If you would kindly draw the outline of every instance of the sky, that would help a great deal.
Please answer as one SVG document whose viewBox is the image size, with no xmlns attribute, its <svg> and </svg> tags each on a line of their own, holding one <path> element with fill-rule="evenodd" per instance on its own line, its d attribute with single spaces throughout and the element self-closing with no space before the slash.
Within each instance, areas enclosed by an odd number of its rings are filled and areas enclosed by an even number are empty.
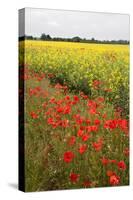
<svg viewBox="0 0 133 200">
<path fill-rule="evenodd" d="M 35 37 L 39 37 L 43 33 L 48 34 L 53 37 L 58 37 L 71 38 L 75 36 L 78 36 L 82 38 L 91 39 L 92 37 L 99 40 L 129 40 L 129 15 L 123 14 L 101 13 L 92 12 L 72 11 L 56 10 L 42 9 L 38 9 L 26 8 L 25 11 L 25 35 L 31 35 Z M 20 37 L 24 34 L 22 30 L 20 30 Z M 22 18 L 21 23 L 23 20 Z"/>
</svg>

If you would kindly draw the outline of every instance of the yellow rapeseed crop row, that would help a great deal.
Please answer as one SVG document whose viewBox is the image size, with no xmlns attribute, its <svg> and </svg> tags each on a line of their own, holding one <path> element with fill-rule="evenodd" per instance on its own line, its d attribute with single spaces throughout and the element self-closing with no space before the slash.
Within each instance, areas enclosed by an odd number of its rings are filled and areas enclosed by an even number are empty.
<svg viewBox="0 0 133 200">
<path fill-rule="evenodd" d="M 25 41 L 25 63 L 29 65 L 33 69 L 37 71 L 43 71 L 47 73 L 51 73 L 55 75 L 58 80 L 59 81 L 64 84 L 67 84 L 70 88 L 78 90 L 82 90 L 86 93 L 95 95 L 97 91 L 94 91 L 92 85 L 95 80 L 99 80 L 103 84 L 101 93 L 104 95 L 103 91 L 107 90 L 111 90 L 113 94 L 109 95 L 112 101 L 123 106 L 127 111 L 128 107 L 128 98 L 129 88 L 128 90 L 129 82 L 128 78 L 129 76 L 129 46 L 127 45 L 96 44 L 78 43 L 66 42 L 32 41 Z M 23 45 L 22 41 L 19 45 Z"/>
</svg>

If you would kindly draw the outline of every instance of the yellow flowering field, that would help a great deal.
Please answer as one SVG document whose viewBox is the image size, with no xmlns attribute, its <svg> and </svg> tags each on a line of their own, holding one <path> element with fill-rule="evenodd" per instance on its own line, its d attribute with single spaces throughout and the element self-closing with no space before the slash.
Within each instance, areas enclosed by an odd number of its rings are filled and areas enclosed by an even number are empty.
<svg viewBox="0 0 133 200">
<path fill-rule="evenodd" d="M 42 71 L 46 73 L 51 73 L 55 75 L 55 78 L 53 78 L 53 81 L 62 83 L 63 84 L 68 84 L 69 88 L 77 91 L 81 90 L 87 94 L 92 95 L 100 95 L 108 96 L 109 100 L 113 101 L 116 106 L 121 106 L 128 117 L 128 113 L 129 89 L 129 45 L 94 44 L 76 43 L 68 42 L 34 41 L 25 41 L 25 61 L 30 67 L 32 69 L 36 70 L 36 72 Z M 98 92 L 92 87 L 95 81 L 100 81 L 99 85 L 96 83 L 99 88 Z"/>
</svg>

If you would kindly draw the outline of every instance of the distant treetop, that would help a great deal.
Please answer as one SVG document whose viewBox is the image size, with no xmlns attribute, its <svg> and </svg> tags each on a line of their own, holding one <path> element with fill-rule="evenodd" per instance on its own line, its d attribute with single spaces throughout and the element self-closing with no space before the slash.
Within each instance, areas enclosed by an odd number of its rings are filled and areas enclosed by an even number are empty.
<svg viewBox="0 0 133 200">
<path fill-rule="evenodd" d="M 42 33 L 40 37 L 35 37 L 27 35 L 19 37 L 19 41 L 24 40 L 35 40 L 50 41 L 59 41 L 74 42 L 89 43 L 95 43 L 110 44 L 129 44 L 129 41 L 127 40 L 96 40 L 94 37 L 90 39 L 82 38 L 81 38 L 78 36 L 76 36 L 72 38 L 68 38 L 56 37 L 51 37 L 48 33 L 48 35 L 44 33 Z"/>
</svg>

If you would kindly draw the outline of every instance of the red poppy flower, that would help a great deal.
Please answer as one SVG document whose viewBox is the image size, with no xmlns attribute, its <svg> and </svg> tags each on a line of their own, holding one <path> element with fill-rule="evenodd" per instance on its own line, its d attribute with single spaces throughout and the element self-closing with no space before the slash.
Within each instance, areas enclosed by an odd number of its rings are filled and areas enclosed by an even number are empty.
<svg viewBox="0 0 133 200">
<path fill-rule="evenodd" d="M 47 107 L 47 103 L 45 101 L 42 105 L 43 108 L 45 109 Z"/>
<path fill-rule="evenodd" d="M 97 100 L 98 101 L 101 103 L 104 102 L 104 97 L 98 97 Z"/>
<path fill-rule="evenodd" d="M 71 182 L 74 183 L 76 183 L 77 182 L 80 175 L 79 174 L 71 173 L 69 177 Z"/>
<path fill-rule="evenodd" d="M 47 123 L 49 124 L 53 124 L 53 118 L 48 118 Z"/>
<path fill-rule="evenodd" d="M 91 121 L 88 119 L 85 121 L 87 125 L 90 124 Z"/>
<path fill-rule="evenodd" d="M 81 137 L 83 135 L 84 131 L 80 129 L 79 129 L 77 133 L 77 136 Z"/>
<path fill-rule="evenodd" d="M 90 187 L 91 186 L 91 182 L 87 180 L 86 179 L 83 183 L 83 186 L 86 187 Z"/>
<path fill-rule="evenodd" d="M 63 111 L 63 107 L 58 107 L 56 111 L 59 113 L 62 113 Z"/>
<path fill-rule="evenodd" d="M 99 119 L 95 119 L 94 122 L 95 125 L 100 125 L 100 120 Z"/>
<path fill-rule="evenodd" d="M 57 105 L 61 105 L 63 102 L 63 100 L 61 99 L 57 101 L 56 102 Z"/>
<path fill-rule="evenodd" d="M 126 165 L 124 161 L 120 161 L 119 163 L 118 161 L 118 168 L 122 170 L 126 170 Z"/>
<path fill-rule="evenodd" d="M 64 160 L 66 163 L 70 163 L 73 159 L 74 157 L 74 153 L 70 151 L 68 151 L 64 153 Z"/>
<path fill-rule="evenodd" d="M 68 142 L 69 145 L 74 145 L 76 141 L 76 137 L 75 136 L 71 136 L 71 137 Z"/>
<path fill-rule="evenodd" d="M 96 108 L 97 106 L 96 102 L 91 100 L 90 99 L 87 103 L 87 106 L 90 108 Z"/>
<path fill-rule="evenodd" d="M 74 96 L 73 98 L 75 102 L 76 100 L 76 102 L 80 100 L 79 99 L 78 96 Z"/>
<path fill-rule="evenodd" d="M 80 118 L 80 114 L 76 114 L 74 115 L 73 116 L 74 119 L 79 119 Z"/>
<path fill-rule="evenodd" d="M 127 130 L 128 128 L 128 121 L 125 119 L 120 119 L 122 120 L 118 120 L 119 127 L 123 130 Z"/>
<path fill-rule="evenodd" d="M 82 98 L 86 100 L 87 98 L 88 100 L 88 96 L 86 95 L 82 92 L 81 91 L 80 95 Z"/>
<path fill-rule="evenodd" d="M 35 89 L 39 92 L 41 91 L 41 87 L 37 86 Z"/>
<path fill-rule="evenodd" d="M 93 83 L 93 88 L 95 89 L 99 89 L 99 85 L 100 86 L 102 82 L 98 80 L 94 80 Z"/>
<path fill-rule="evenodd" d="M 82 141 L 84 141 L 84 142 L 88 140 L 90 137 L 90 135 L 88 134 L 84 134 L 82 137 Z"/>
<path fill-rule="evenodd" d="M 96 108 L 91 108 L 89 111 L 89 113 L 93 115 L 97 113 Z"/>
<path fill-rule="evenodd" d="M 113 159 L 114 160 L 110 160 L 109 162 L 115 164 L 117 163 L 117 160 Z"/>
<path fill-rule="evenodd" d="M 85 130 L 87 128 L 84 126 L 80 126 L 80 130 Z"/>
<path fill-rule="evenodd" d="M 83 154 L 87 149 L 87 145 L 85 144 L 82 145 L 81 144 L 78 150 L 80 154 Z"/>
<path fill-rule="evenodd" d="M 116 177 L 116 173 L 110 170 L 107 171 L 107 176 L 109 177 L 115 175 Z"/>
<path fill-rule="evenodd" d="M 38 117 L 38 115 L 33 111 L 31 112 L 30 113 L 30 114 L 32 118 L 33 119 L 37 119 Z"/>
<path fill-rule="evenodd" d="M 123 152 L 126 156 L 129 156 L 129 148 L 125 148 Z"/>
<path fill-rule="evenodd" d="M 61 121 L 61 126 L 65 128 L 68 127 L 69 127 L 69 120 L 65 119 Z"/>
<path fill-rule="evenodd" d="M 68 105 L 64 107 L 64 109 L 63 113 L 66 114 L 70 114 L 71 109 L 72 108 Z"/>
<path fill-rule="evenodd" d="M 77 119 L 76 118 L 76 123 L 79 125 L 81 125 L 83 121 L 83 118 L 81 117 Z"/>
<path fill-rule="evenodd" d="M 116 175 L 112 175 L 109 177 L 109 181 L 112 186 L 114 186 L 119 185 L 120 181 L 120 177 Z"/>
<path fill-rule="evenodd" d="M 104 125 L 104 128 L 107 128 L 108 130 L 108 128 L 113 130 L 113 129 L 117 128 L 118 123 L 117 120 L 107 120 Z"/>
<path fill-rule="evenodd" d="M 37 91 L 31 88 L 29 90 L 29 94 L 30 96 L 38 94 L 37 93 Z"/>
<path fill-rule="evenodd" d="M 102 118 L 105 118 L 103 119 L 107 118 L 107 114 L 105 113 L 102 115 Z"/>
<path fill-rule="evenodd" d="M 94 142 L 92 145 L 95 150 L 96 151 L 100 151 L 101 150 L 103 145 L 103 141 L 100 139 L 99 138 L 98 142 Z"/>
<path fill-rule="evenodd" d="M 102 157 L 101 161 L 103 165 L 105 165 L 109 164 L 109 159 L 103 158 Z"/>
<path fill-rule="evenodd" d="M 65 100 L 70 100 L 70 96 L 67 96 L 66 95 Z"/>
<path fill-rule="evenodd" d="M 55 89 L 62 89 L 62 85 L 58 83 L 55 85 Z M 47 75 L 50 76 L 50 74 Z"/>
<path fill-rule="evenodd" d="M 91 127 L 91 131 L 96 132 L 98 131 L 98 126 L 94 125 L 92 126 Z"/>
<path fill-rule="evenodd" d="M 54 97 L 50 99 L 49 102 L 54 104 L 56 101 Z"/>
</svg>

